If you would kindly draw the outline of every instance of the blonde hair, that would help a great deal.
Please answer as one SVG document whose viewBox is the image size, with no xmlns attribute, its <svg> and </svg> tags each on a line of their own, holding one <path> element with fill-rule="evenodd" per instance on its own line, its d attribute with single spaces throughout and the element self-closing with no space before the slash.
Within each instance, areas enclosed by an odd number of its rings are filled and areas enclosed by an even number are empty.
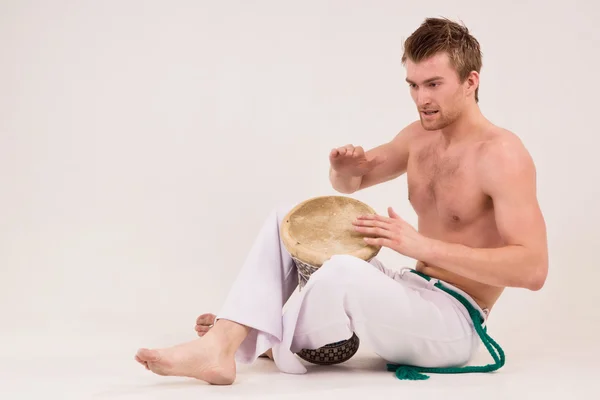
<svg viewBox="0 0 600 400">
<path fill-rule="evenodd" d="M 436 54 L 446 52 L 452 65 L 458 74 L 460 81 L 464 82 L 472 71 L 480 72 L 482 65 L 482 54 L 479 43 L 469 32 L 466 26 L 457 23 L 445 18 L 428 18 L 404 41 L 404 53 L 401 60 L 404 65 L 408 58 L 415 63 L 427 59 Z M 475 92 L 475 100 L 479 102 L 479 86 Z"/>
</svg>

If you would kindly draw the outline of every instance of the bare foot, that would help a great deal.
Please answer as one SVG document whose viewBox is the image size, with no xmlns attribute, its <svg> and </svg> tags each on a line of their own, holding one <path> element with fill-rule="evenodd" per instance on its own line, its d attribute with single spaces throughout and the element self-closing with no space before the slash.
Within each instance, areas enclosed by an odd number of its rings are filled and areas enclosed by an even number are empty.
<svg viewBox="0 0 600 400">
<path fill-rule="evenodd" d="M 165 349 L 156 350 L 146 349 L 140 349 L 136 355 L 136 360 L 142 364 L 149 370 L 161 376 L 177 376 L 195 378 L 212 384 L 221 385 L 228 385 L 234 382 L 236 374 L 236 368 L 234 358 L 220 353 L 214 346 L 209 344 L 207 340 L 201 339 L 196 340 Z"/>
<path fill-rule="evenodd" d="M 195 331 L 197 332 L 198 336 L 203 337 L 213 326 L 215 322 L 216 315 L 211 313 L 206 313 L 199 316 L 196 321 Z M 273 355 L 271 348 L 260 356 L 260 357 L 264 358 L 268 358 L 273 360 Z"/>
<path fill-rule="evenodd" d="M 230 321 L 220 320 L 210 333 L 201 338 L 165 349 L 154 350 L 142 348 L 137 352 L 135 359 L 151 371 L 162 376 L 177 376 L 195 378 L 216 385 L 229 385 L 233 383 L 236 377 L 235 352 L 248 333 L 248 328 Z"/>
</svg>

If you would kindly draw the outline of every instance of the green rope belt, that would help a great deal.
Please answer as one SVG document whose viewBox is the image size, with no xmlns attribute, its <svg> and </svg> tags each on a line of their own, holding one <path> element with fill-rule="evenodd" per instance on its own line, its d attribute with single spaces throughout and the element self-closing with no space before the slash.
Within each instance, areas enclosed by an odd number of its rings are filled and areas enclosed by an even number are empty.
<svg viewBox="0 0 600 400">
<path fill-rule="evenodd" d="M 505 357 L 504 352 L 500 346 L 487 333 L 487 327 L 482 327 L 484 320 L 479 311 L 468 301 L 460 294 L 450 289 L 445 287 L 438 281 L 435 286 L 456 298 L 467 309 L 472 320 L 476 331 L 495 362 L 484 366 L 471 366 L 447 368 L 435 368 L 421 367 L 409 365 L 391 364 L 387 364 L 387 370 L 395 373 L 397 378 L 403 380 L 424 380 L 430 377 L 421 372 L 430 373 L 453 374 L 458 373 L 489 372 L 497 370 L 505 364 Z M 432 279 L 428 276 L 415 270 L 409 270 L 429 281 Z"/>
</svg>

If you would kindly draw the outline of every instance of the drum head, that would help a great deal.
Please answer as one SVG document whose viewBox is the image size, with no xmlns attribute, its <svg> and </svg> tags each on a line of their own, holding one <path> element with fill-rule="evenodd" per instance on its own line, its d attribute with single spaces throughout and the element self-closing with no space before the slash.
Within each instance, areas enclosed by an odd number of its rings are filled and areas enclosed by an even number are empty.
<svg viewBox="0 0 600 400">
<path fill-rule="evenodd" d="M 343 196 L 325 196 L 309 199 L 299 204 L 290 211 L 283 220 L 281 228 L 281 237 L 284 244 L 291 256 L 309 264 L 319 267 L 333 255 L 351 255 L 364 260 L 369 260 L 378 254 L 382 247 L 369 245 L 363 240 L 363 235 L 355 231 L 352 223 L 359 215 L 376 214 L 372 208 L 358 200 Z"/>
</svg>

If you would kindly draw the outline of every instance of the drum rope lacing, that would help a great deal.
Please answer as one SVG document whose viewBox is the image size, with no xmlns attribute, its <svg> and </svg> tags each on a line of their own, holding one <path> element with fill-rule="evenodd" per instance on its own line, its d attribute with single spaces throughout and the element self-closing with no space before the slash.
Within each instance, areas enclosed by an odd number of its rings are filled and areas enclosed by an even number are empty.
<svg viewBox="0 0 600 400">
<path fill-rule="evenodd" d="M 487 332 L 487 326 L 483 326 L 485 321 L 478 310 L 460 294 L 450 289 L 445 287 L 438 281 L 434 286 L 442 290 L 456 298 L 467 310 L 473 322 L 474 328 L 488 351 L 494 360 L 494 363 L 482 366 L 471 366 L 444 368 L 435 368 L 396 364 L 387 364 L 387 370 L 395 373 L 397 378 L 403 380 L 425 380 L 430 377 L 422 373 L 438 373 L 443 374 L 472 373 L 477 372 L 482 373 L 491 372 L 500 369 L 505 363 L 505 355 L 503 350 L 498 343 L 491 338 Z M 416 270 L 409 270 L 430 282 L 432 278 Z"/>
</svg>

